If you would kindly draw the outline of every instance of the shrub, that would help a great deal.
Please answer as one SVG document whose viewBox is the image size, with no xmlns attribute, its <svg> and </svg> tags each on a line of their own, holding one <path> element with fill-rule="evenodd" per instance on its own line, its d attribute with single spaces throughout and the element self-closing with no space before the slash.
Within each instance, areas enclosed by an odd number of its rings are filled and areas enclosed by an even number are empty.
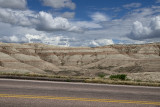
<svg viewBox="0 0 160 107">
<path fill-rule="evenodd" d="M 127 75 L 125 74 L 118 74 L 116 75 L 110 75 L 109 79 L 110 78 L 111 79 L 115 79 L 126 80 Z"/>
<path fill-rule="evenodd" d="M 107 75 L 103 72 L 100 72 L 96 74 L 98 77 L 103 78 Z"/>
</svg>

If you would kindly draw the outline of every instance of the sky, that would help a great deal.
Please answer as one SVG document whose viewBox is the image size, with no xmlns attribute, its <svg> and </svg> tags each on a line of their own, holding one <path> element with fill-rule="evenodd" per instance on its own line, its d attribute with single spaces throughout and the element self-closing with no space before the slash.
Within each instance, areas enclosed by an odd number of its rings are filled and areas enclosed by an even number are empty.
<svg viewBox="0 0 160 107">
<path fill-rule="evenodd" d="M 147 43 L 160 42 L 160 0 L 0 0 L 0 42 L 11 43 L 41 43 L 53 45 L 64 46 L 90 46 L 88 47 L 102 46 L 114 44 L 142 44 Z"/>
</svg>

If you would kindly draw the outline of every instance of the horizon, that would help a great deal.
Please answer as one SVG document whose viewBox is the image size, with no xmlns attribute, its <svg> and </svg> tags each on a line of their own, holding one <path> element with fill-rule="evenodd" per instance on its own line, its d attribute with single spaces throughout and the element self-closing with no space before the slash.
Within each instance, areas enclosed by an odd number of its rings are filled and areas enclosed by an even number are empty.
<svg viewBox="0 0 160 107">
<path fill-rule="evenodd" d="M 41 43 L 18 43 L 8 42 L 10 43 L 4 42 L 0 42 L 0 43 L 5 44 L 18 44 L 23 45 L 34 44 L 38 44 L 51 46 L 65 48 L 97 48 L 101 47 L 114 46 L 119 45 L 120 47 L 120 45 L 124 46 L 128 46 L 141 45 L 147 45 L 152 44 L 150 45 L 156 44 L 154 45 L 160 44 L 160 42 L 144 43 L 140 44 L 111 44 L 100 46 L 70 46 L 56 45 Z"/>
<path fill-rule="evenodd" d="M 73 47 L 94 47 L 110 45 L 117 44 L 140 44 L 155 43 L 160 42 L 160 0 L 119 0 L 121 1 L 113 0 L 111 1 L 103 0 L 57 0 L 0 0 L 0 42 L 7 43 L 40 43 L 58 46 Z"/>
</svg>

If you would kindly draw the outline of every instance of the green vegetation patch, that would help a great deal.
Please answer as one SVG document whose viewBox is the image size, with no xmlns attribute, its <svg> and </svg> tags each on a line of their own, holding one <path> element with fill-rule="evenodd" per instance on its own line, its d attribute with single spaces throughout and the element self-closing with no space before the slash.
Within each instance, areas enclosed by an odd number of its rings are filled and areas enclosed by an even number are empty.
<svg viewBox="0 0 160 107">
<path fill-rule="evenodd" d="M 126 74 L 118 74 L 116 75 L 112 75 L 108 78 L 113 79 L 126 80 L 127 76 Z"/>
<path fill-rule="evenodd" d="M 101 78 L 104 78 L 107 74 L 103 72 L 99 72 L 95 74 L 97 76 Z"/>
</svg>

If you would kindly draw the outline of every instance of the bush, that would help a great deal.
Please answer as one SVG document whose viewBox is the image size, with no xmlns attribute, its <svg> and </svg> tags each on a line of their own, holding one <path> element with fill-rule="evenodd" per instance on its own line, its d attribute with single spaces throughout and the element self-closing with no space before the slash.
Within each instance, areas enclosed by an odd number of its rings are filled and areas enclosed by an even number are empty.
<svg viewBox="0 0 160 107">
<path fill-rule="evenodd" d="M 115 75 L 112 75 L 108 78 L 112 79 L 115 79 L 126 80 L 127 75 L 125 74 L 119 74 Z"/>
<path fill-rule="evenodd" d="M 107 75 L 103 72 L 100 72 L 96 74 L 98 77 L 103 78 Z"/>
</svg>

